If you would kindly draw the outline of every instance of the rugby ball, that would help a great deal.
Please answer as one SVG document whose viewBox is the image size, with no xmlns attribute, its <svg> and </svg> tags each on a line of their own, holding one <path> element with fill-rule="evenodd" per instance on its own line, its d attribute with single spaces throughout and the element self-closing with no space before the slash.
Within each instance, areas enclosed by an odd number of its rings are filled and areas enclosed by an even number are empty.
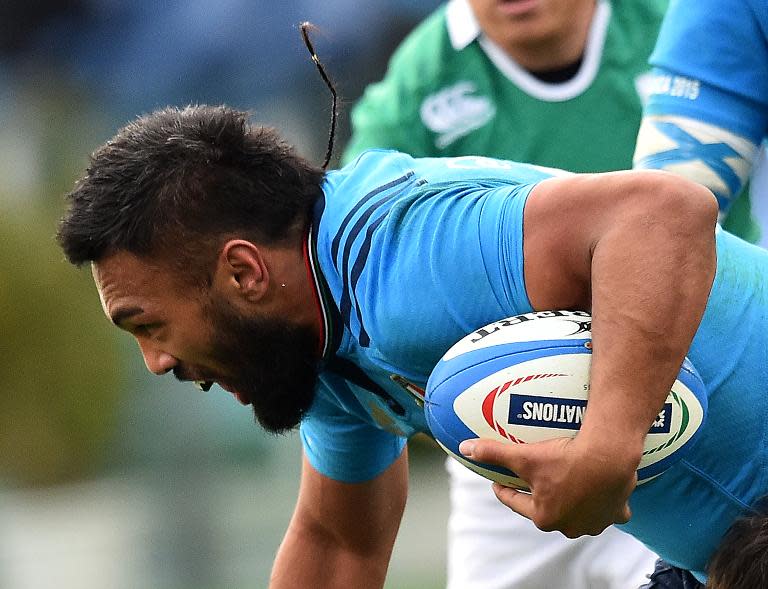
<svg viewBox="0 0 768 589">
<path fill-rule="evenodd" d="M 469 460 L 458 452 L 458 446 L 464 439 L 485 438 L 513 444 L 532 443 L 560 437 L 574 437 L 578 431 L 587 405 L 592 346 L 590 313 L 576 311 L 545 311 L 524 314 L 497 321 L 467 335 L 448 350 L 433 370 L 428 381 L 425 399 L 426 420 L 436 441 L 450 455 L 469 468 L 489 479 L 518 489 L 527 489 L 527 484 L 510 470 Z M 691 363 L 686 358 L 662 409 L 647 435 L 642 459 L 638 468 L 638 482 L 643 483 L 659 475 L 682 457 L 694 441 L 706 416 L 707 404 L 704 384 Z"/>
</svg>

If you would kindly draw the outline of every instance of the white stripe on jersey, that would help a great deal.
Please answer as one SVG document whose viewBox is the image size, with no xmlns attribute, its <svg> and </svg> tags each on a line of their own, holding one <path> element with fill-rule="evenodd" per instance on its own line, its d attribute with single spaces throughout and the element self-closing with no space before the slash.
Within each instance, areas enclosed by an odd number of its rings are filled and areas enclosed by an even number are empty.
<svg viewBox="0 0 768 589">
<path fill-rule="evenodd" d="M 715 193 L 731 200 L 740 190 L 749 175 L 756 154 L 757 146 L 747 139 L 723 128 L 687 117 L 672 115 L 663 116 L 655 115 L 646 115 L 643 119 L 639 132 L 633 163 L 635 168 L 645 168 L 662 169 L 679 174 L 706 186 Z M 724 143 L 737 154 L 714 162 L 726 164 L 738 177 L 740 184 L 736 191 L 707 159 L 706 147 Z M 681 144 L 673 137 L 661 131 L 658 127 L 666 124 L 674 126 L 700 143 L 700 149 Z"/>
</svg>

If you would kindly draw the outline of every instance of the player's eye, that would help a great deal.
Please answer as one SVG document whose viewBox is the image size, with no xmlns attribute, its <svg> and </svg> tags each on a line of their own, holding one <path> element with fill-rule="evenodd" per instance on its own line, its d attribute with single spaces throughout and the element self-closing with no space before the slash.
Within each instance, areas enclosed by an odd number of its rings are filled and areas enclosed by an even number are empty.
<svg viewBox="0 0 768 589">
<path fill-rule="evenodd" d="M 150 336 L 159 329 L 159 324 L 155 323 L 148 324 L 143 324 L 139 325 L 134 328 L 135 333 L 146 336 Z"/>
<path fill-rule="evenodd" d="M 205 392 L 209 391 L 213 385 L 213 381 L 205 380 L 197 380 L 193 382 L 195 387 L 199 390 Z"/>
</svg>

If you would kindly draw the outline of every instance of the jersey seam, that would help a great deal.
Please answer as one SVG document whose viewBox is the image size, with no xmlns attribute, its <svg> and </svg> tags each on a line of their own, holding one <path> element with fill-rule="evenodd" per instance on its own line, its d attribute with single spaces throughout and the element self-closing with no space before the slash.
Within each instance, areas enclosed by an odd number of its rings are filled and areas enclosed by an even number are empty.
<svg viewBox="0 0 768 589">
<path fill-rule="evenodd" d="M 738 505 L 743 510 L 750 510 L 753 508 L 750 505 L 742 501 L 731 492 L 725 488 L 716 480 L 711 476 L 689 462 L 685 458 L 680 461 L 681 465 L 708 483 L 718 491 L 726 499 L 733 504 Z"/>
</svg>

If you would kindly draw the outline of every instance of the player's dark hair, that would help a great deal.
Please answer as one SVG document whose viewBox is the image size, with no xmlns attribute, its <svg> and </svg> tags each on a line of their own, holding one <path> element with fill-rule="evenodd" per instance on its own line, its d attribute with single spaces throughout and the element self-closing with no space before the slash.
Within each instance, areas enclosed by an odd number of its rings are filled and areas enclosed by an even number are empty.
<svg viewBox="0 0 768 589">
<path fill-rule="evenodd" d="M 189 270 L 211 268 L 219 247 L 227 237 L 236 236 L 269 245 L 286 243 L 299 238 L 308 224 L 312 206 L 320 194 L 324 171 L 298 155 L 271 127 L 250 125 L 247 113 L 222 106 L 191 106 L 181 109 L 169 107 L 139 118 L 121 129 L 113 138 L 94 152 L 87 171 L 68 196 L 70 206 L 59 226 L 58 239 L 69 261 L 76 265 L 99 260 L 115 251 L 127 251 L 141 257 L 151 256 L 172 259 Z"/>
<path fill-rule="evenodd" d="M 757 512 L 737 519 L 732 525 L 723 538 L 717 550 L 711 559 L 708 568 L 708 579 L 706 587 L 710 589 L 751 589 L 768 587 L 768 509 L 764 499 Z"/>
<path fill-rule="evenodd" d="M 331 118 L 330 122 L 328 143 L 325 158 L 321 168 L 326 169 L 332 156 L 336 129 L 338 110 L 338 96 L 334 85 L 327 73 L 324 66 L 317 55 L 309 36 L 309 31 L 316 28 L 309 22 L 302 22 L 300 28 L 303 40 L 310 54 L 312 60 L 315 64 L 322 79 L 328 88 L 332 96 Z"/>
</svg>

